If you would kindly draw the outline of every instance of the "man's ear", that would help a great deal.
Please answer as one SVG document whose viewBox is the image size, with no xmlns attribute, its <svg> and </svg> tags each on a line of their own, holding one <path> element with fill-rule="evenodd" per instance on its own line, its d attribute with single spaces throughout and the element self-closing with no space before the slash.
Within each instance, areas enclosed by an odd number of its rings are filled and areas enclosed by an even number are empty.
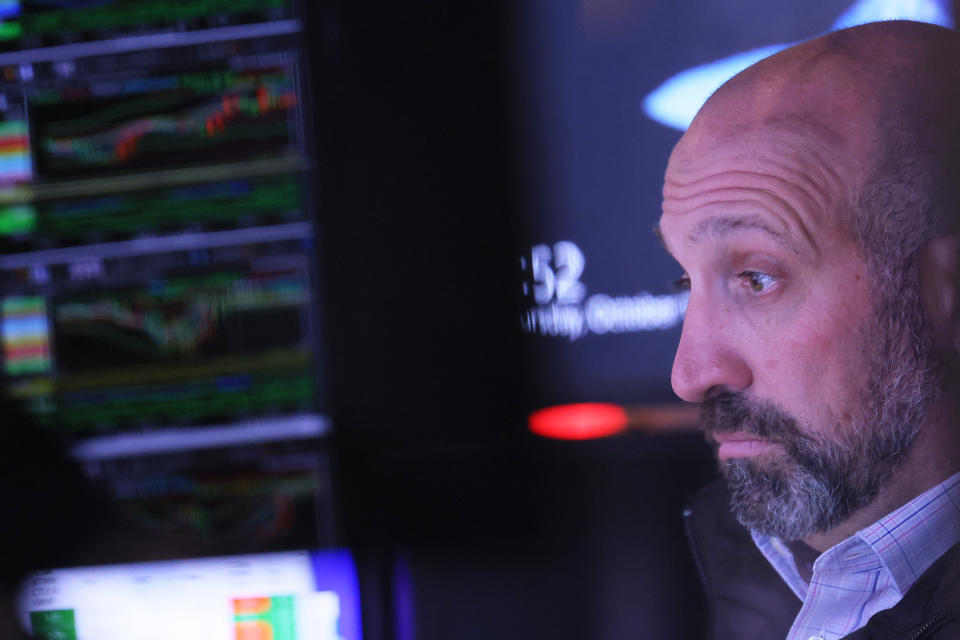
<svg viewBox="0 0 960 640">
<path fill-rule="evenodd" d="M 922 300 L 932 322 L 938 347 L 945 352 L 951 352 L 955 357 L 960 355 L 960 233 L 933 238 L 923 249 L 920 275 Z"/>
</svg>

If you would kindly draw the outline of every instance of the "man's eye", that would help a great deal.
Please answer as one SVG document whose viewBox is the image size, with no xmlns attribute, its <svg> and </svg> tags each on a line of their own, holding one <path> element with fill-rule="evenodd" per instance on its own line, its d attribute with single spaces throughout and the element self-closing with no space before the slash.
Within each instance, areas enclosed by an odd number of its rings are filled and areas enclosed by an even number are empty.
<svg viewBox="0 0 960 640">
<path fill-rule="evenodd" d="M 737 274 L 737 278 L 739 278 L 744 286 L 748 288 L 753 293 L 757 294 L 764 293 L 777 282 L 777 278 L 766 273 L 755 271 L 745 271 Z"/>
<path fill-rule="evenodd" d="M 690 291 L 691 286 L 691 282 L 689 276 L 685 275 L 680 278 L 676 280 L 672 283 L 675 290 L 683 292 L 686 291 Z"/>
</svg>

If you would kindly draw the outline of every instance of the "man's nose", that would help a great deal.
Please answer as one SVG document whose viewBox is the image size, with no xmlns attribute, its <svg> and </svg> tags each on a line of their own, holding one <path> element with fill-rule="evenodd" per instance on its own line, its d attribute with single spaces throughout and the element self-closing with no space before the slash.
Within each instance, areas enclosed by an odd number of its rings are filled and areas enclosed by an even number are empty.
<svg viewBox="0 0 960 640">
<path fill-rule="evenodd" d="M 671 380 L 674 391 L 682 399 L 688 402 L 701 402 L 715 393 L 740 391 L 752 385 L 752 371 L 731 339 L 732 329 L 730 314 L 721 312 L 705 299 L 699 299 L 691 295 L 684 320 L 681 337 L 673 365 Z"/>
</svg>

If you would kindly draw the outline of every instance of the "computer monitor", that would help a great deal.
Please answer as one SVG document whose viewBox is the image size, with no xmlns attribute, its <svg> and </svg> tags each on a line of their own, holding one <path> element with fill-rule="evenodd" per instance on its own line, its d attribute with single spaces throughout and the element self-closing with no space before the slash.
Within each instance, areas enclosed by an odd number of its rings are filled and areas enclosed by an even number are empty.
<svg viewBox="0 0 960 640">
<path fill-rule="evenodd" d="M 333 529 L 327 450 L 317 445 L 331 430 L 326 403 L 315 233 L 315 146 L 309 133 L 310 98 L 302 3 L 296 0 L 184 2 L 14 0 L 0 3 L 0 375 L 5 393 L 22 402 L 38 422 L 57 430 L 92 477 L 103 482 L 137 524 L 203 538 L 222 553 L 267 551 L 329 545 Z"/>
<path fill-rule="evenodd" d="M 24 629 L 38 638 L 62 640 L 151 640 L 165 638 L 184 640 L 361 640 L 360 599 L 356 567 L 349 551 L 293 551 L 264 554 L 230 556 L 147 563 L 56 569 L 34 573 L 24 581 L 18 600 L 18 613 Z"/>
</svg>

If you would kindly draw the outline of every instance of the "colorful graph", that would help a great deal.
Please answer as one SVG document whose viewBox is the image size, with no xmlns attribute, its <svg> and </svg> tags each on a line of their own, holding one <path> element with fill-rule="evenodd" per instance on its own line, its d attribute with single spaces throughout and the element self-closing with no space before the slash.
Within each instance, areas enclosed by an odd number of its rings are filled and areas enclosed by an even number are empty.
<svg viewBox="0 0 960 640">
<path fill-rule="evenodd" d="M 0 187 L 21 183 L 29 182 L 33 176 L 30 154 L 27 121 L 13 120 L 5 122 L 0 122 Z"/>
<path fill-rule="evenodd" d="M 286 118 L 276 116 L 293 109 L 298 101 L 289 75 L 282 71 L 231 75 L 227 80 L 230 86 L 220 93 L 205 95 L 224 81 L 219 76 L 208 78 L 207 86 L 185 85 L 186 77 L 176 79 L 180 86 L 173 90 L 145 93 L 112 103 L 90 114 L 66 120 L 54 120 L 41 125 L 41 151 L 46 165 L 56 170 L 61 168 L 90 169 L 101 167 L 124 167 L 144 160 L 144 156 L 158 155 L 173 151 L 210 151 L 224 145 L 250 145 L 247 151 L 255 154 L 254 146 L 266 140 L 286 141 L 287 133 Z"/>
<path fill-rule="evenodd" d="M 89 0 L 85 2 L 66 0 L 42 3 L 49 10 L 20 15 L 20 1 L 4 0 L 0 4 L 0 8 L 6 9 L 8 17 L 20 19 L 10 22 L 18 28 L 11 34 L 0 34 L 10 38 L 22 35 L 46 35 L 67 32 L 79 32 L 130 27 L 149 24 L 158 25 L 198 19 L 215 15 L 219 16 L 284 7 L 288 0 L 200 0 L 189 2 L 171 2 L 160 0 L 145 0 L 129 2 L 117 2 L 110 0 Z"/>
<path fill-rule="evenodd" d="M 308 277 L 298 267 L 251 273 L 219 272 L 150 281 L 130 288 L 93 292 L 89 291 L 60 296 L 51 312 L 59 395 L 63 427 L 73 431 L 139 428 L 147 424 L 195 424 L 237 419 L 247 416 L 309 410 L 314 400 L 312 365 L 304 320 L 310 298 Z"/>
<path fill-rule="evenodd" d="M 7 227 L 31 230 L 43 236 L 83 240 L 88 234 L 111 233 L 121 234 L 156 231 L 201 225 L 234 224 L 241 218 L 267 224 L 287 221 L 302 215 L 303 206 L 300 186 L 297 175 L 284 175 L 214 182 L 89 197 L 74 198 L 38 203 L 34 217 L 8 215 L 11 223 L 4 225 L 6 210 L 0 207 L 0 235 L 4 234 Z"/>
<path fill-rule="evenodd" d="M 44 298 L 39 296 L 18 296 L 4 299 L 0 305 L 0 334 L 2 338 L 4 354 L 4 370 L 9 375 L 40 374 L 50 372 L 51 362 L 49 335 L 49 325 Z"/>
<path fill-rule="evenodd" d="M 71 333 L 94 331 L 116 347 L 158 356 L 196 353 L 201 344 L 216 334 L 226 319 L 248 311 L 281 309 L 303 305 L 308 302 L 308 289 L 301 274 L 295 273 L 271 277 L 249 278 L 233 273 L 219 273 L 200 277 L 155 281 L 146 289 L 133 291 L 129 296 L 106 294 L 89 299 L 65 302 L 56 308 L 56 321 L 61 330 Z"/>
<path fill-rule="evenodd" d="M 275 596 L 273 597 L 260 597 L 242 598 L 233 600 L 236 635 L 236 640 L 296 640 L 296 629 L 293 596 Z"/>
</svg>

